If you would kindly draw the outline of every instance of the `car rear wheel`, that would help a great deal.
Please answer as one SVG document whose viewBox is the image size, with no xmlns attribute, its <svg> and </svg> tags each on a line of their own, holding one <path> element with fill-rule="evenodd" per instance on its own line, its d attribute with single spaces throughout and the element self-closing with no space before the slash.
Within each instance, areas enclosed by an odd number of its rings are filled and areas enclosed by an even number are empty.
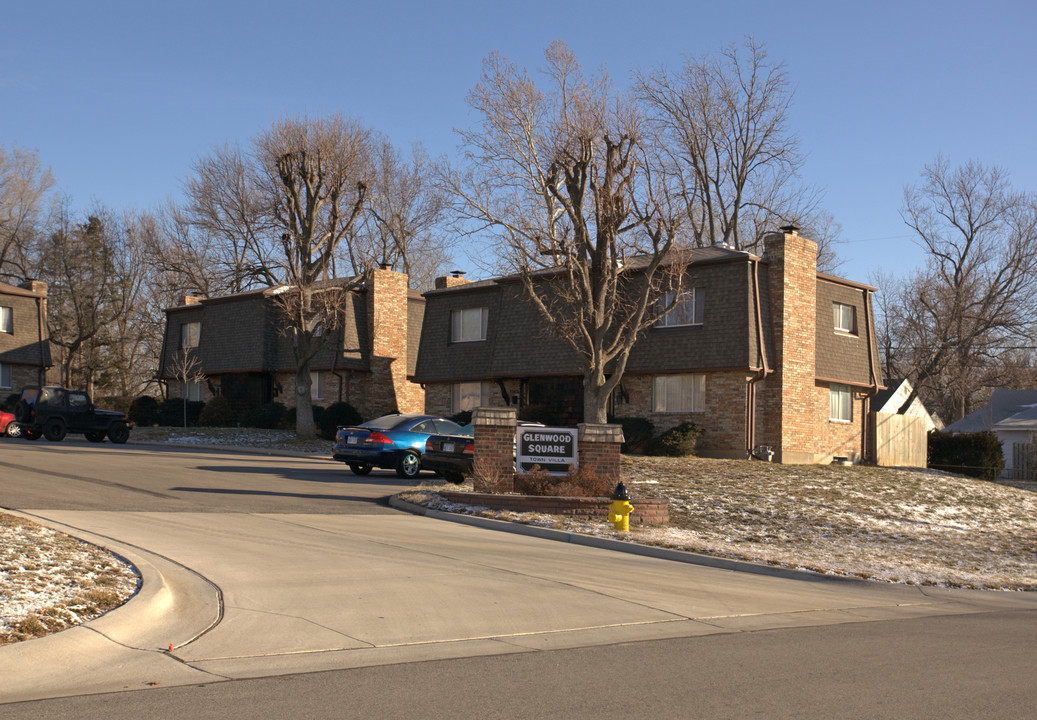
<svg viewBox="0 0 1037 720">
<path fill-rule="evenodd" d="M 116 423 L 110 427 L 107 434 L 112 443 L 122 444 L 127 442 L 130 432 L 129 427 L 122 423 Z"/>
<path fill-rule="evenodd" d="M 372 470 L 372 465 L 368 464 L 358 464 L 354 463 L 349 465 L 350 469 L 353 474 L 360 476 L 364 476 L 369 474 Z"/>
<path fill-rule="evenodd" d="M 406 478 L 413 478 L 417 477 L 420 471 L 421 463 L 419 454 L 407 450 L 401 457 L 396 468 L 396 472 L 399 477 Z"/>
<path fill-rule="evenodd" d="M 64 423 L 60 420 L 56 418 L 52 418 L 44 425 L 43 432 L 44 436 L 51 442 L 59 442 L 63 440 L 67 433 L 67 429 Z"/>
<path fill-rule="evenodd" d="M 87 440 L 94 443 L 99 443 L 103 441 L 105 436 L 105 433 L 101 431 L 91 431 L 83 433 Z"/>
<path fill-rule="evenodd" d="M 31 411 L 27 403 L 23 400 L 19 400 L 14 411 L 15 421 L 22 423 L 27 422 L 30 418 Z"/>
<path fill-rule="evenodd" d="M 16 422 L 10 422 L 7 426 L 5 431 L 7 436 L 13 438 L 17 438 L 23 436 L 22 426 Z"/>
</svg>

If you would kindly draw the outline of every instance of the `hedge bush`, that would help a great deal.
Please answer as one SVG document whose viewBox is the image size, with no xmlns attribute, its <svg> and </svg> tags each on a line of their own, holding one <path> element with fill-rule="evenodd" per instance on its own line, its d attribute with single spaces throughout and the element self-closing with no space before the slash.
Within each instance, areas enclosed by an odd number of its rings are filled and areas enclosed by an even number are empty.
<svg viewBox="0 0 1037 720">
<path fill-rule="evenodd" d="M 141 427 L 148 427 L 158 424 L 159 420 L 159 399 L 153 396 L 139 396 L 131 402 L 128 413 L 130 421 L 135 425 Z"/>
<path fill-rule="evenodd" d="M 12 393 L 7 396 L 0 405 L 0 409 L 8 412 L 13 413 L 15 407 L 20 399 L 20 393 Z"/>
<path fill-rule="evenodd" d="M 171 398 L 164 401 L 159 405 L 157 423 L 162 426 L 173 427 L 182 427 L 184 423 L 184 413 L 185 401 L 178 398 Z M 197 426 L 198 418 L 206 403 L 198 401 L 186 401 L 187 426 Z"/>
<path fill-rule="evenodd" d="M 999 477 L 1005 465 L 1001 443 L 995 434 L 989 431 L 956 434 L 934 431 L 929 434 L 928 447 L 928 467 L 992 481 Z"/>
<path fill-rule="evenodd" d="M 325 409 L 319 422 L 320 435 L 326 439 L 334 440 L 338 426 L 354 426 L 363 422 L 361 415 L 352 405 L 346 402 L 334 402 Z"/>
<path fill-rule="evenodd" d="M 646 418 L 636 417 L 610 417 L 607 422 L 621 425 L 624 437 L 624 442 L 621 448 L 622 453 L 645 453 L 655 433 L 654 424 Z"/>
<path fill-rule="evenodd" d="M 265 429 L 274 429 L 278 427 L 287 410 L 286 406 L 279 402 L 270 402 L 259 406 L 248 409 L 241 414 L 238 420 L 240 426 Z"/>
<path fill-rule="evenodd" d="M 651 441 L 647 449 L 647 454 L 660 456 L 683 457 L 696 455 L 697 441 L 699 437 L 705 430 L 702 426 L 689 422 L 684 422 L 666 431 Z"/>
<path fill-rule="evenodd" d="M 569 497 L 609 497 L 613 491 L 613 483 L 606 478 L 597 474 L 592 466 L 581 466 L 563 476 L 552 475 L 536 466 L 532 471 L 514 474 L 514 492 L 527 495 Z"/>
<path fill-rule="evenodd" d="M 238 419 L 227 398 L 222 396 L 217 396 L 210 399 L 200 413 L 198 421 L 199 425 L 206 427 L 231 427 L 237 425 Z"/>
</svg>

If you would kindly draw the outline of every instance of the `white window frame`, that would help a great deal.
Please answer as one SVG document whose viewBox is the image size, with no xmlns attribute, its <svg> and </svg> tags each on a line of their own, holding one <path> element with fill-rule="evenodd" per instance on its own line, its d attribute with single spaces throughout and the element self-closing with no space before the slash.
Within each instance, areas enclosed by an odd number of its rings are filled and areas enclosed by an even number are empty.
<svg viewBox="0 0 1037 720">
<path fill-rule="evenodd" d="M 849 386 L 840 384 L 832 384 L 829 386 L 830 394 L 830 421 L 835 422 L 852 422 L 853 418 L 853 395 L 852 390 Z"/>
<path fill-rule="evenodd" d="M 485 341 L 487 332 L 488 308 L 484 307 L 451 310 L 451 342 L 456 343 Z"/>
<path fill-rule="evenodd" d="M 10 389 L 12 386 L 12 372 L 11 365 L 9 364 L 0 363 L 0 389 Z"/>
<path fill-rule="evenodd" d="M 9 334 L 13 334 L 13 309 L 8 306 L 0 306 L 0 332 Z"/>
<path fill-rule="evenodd" d="M 323 400 L 324 396 L 324 389 L 323 374 L 319 371 L 310 371 L 310 378 L 311 383 L 310 392 L 311 400 Z"/>
<path fill-rule="evenodd" d="M 689 288 L 681 291 L 673 308 L 665 314 L 660 314 L 674 301 L 675 291 L 664 292 L 657 302 L 657 312 L 661 315 L 653 325 L 658 328 L 703 325 L 704 301 L 704 290 L 700 288 Z"/>
<path fill-rule="evenodd" d="M 664 375 L 656 376 L 653 380 L 653 411 L 657 413 L 688 413 L 705 411 L 705 374 L 681 374 L 679 375 Z"/>
<path fill-rule="evenodd" d="M 451 412 L 455 414 L 460 412 L 471 411 L 478 407 L 486 406 L 490 404 L 491 383 L 485 382 L 462 382 L 451 384 Z"/>
<path fill-rule="evenodd" d="M 852 305 L 839 302 L 833 302 L 833 319 L 835 331 L 850 334 L 856 333 L 856 308 Z"/>
<path fill-rule="evenodd" d="M 201 323 L 197 321 L 183 323 L 181 326 L 181 348 L 185 349 L 198 348 L 200 341 L 200 327 Z"/>
</svg>

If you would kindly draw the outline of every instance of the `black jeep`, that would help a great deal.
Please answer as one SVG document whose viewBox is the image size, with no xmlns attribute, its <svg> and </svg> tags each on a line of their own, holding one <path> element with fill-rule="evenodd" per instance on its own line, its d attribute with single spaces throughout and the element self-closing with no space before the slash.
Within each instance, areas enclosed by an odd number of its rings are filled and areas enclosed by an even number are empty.
<svg viewBox="0 0 1037 720">
<path fill-rule="evenodd" d="M 124 443 L 129 439 L 130 427 L 126 413 L 95 408 L 86 392 L 51 386 L 25 386 L 15 409 L 15 421 L 21 426 L 23 437 L 34 441 L 42 435 L 51 441 L 62 441 L 68 432 L 81 433 L 91 442 L 102 442 L 106 435 L 114 443 Z"/>
</svg>

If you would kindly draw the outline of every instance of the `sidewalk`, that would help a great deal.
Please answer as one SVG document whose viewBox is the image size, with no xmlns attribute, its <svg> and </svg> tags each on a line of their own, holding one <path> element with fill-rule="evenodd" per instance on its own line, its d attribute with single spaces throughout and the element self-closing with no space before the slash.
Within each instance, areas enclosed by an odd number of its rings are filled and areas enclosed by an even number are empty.
<svg viewBox="0 0 1037 720">
<path fill-rule="evenodd" d="M 644 548 L 616 553 L 605 540 L 593 539 L 596 546 L 546 540 L 552 531 L 470 518 L 457 522 L 413 515 L 325 515 L 26 511 L 47 524 L 114 550 L 133 562 L 143 574 L 143 590 L 127 604 L 88 624 L 38 640 L 0 648 L 1 702 L 427 660 L 479 656 L 765 629 L 1037 607 L 1037 596 L 1021 593 L 983 593 L 786 576 L 788 571 L 743 572 L 666 559 L 686 554 Z"/>
</svg>

